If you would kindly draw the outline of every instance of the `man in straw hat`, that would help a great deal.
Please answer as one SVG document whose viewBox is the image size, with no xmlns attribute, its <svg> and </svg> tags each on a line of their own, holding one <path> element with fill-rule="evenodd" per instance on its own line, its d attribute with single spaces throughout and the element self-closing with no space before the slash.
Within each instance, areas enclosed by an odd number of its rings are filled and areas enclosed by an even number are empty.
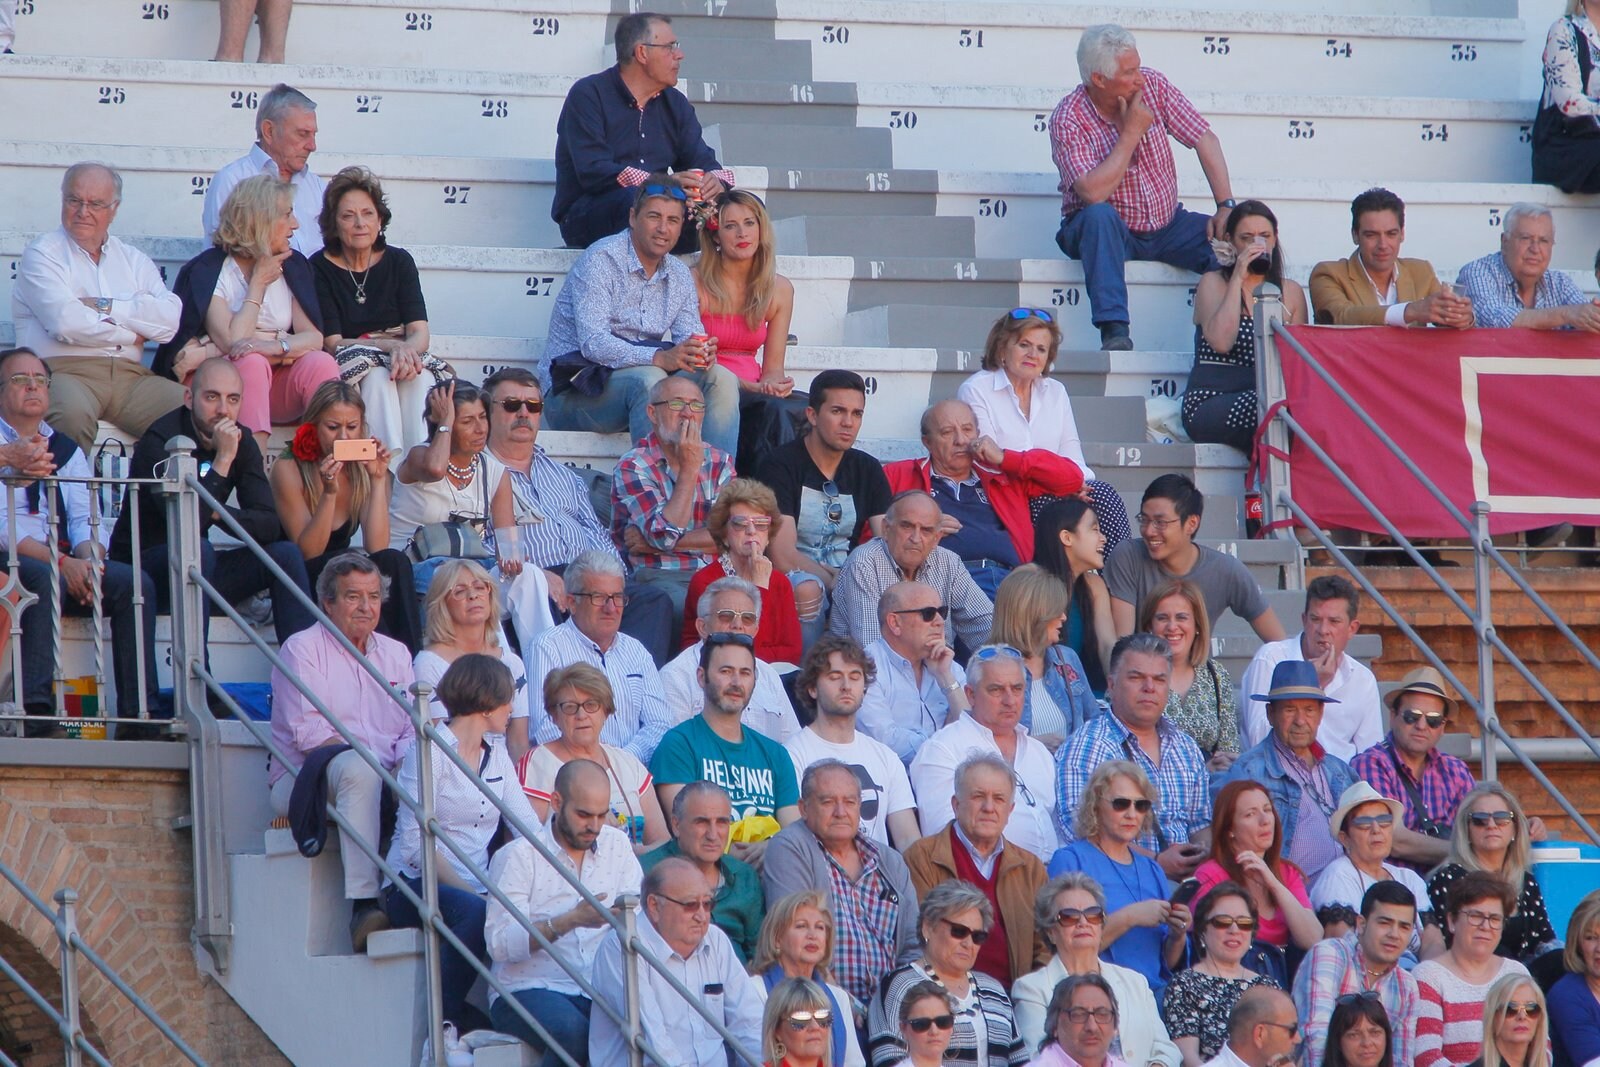
<svg viewBox="0 0 1600 1067">
<path fill-rule="evenodd" d="M 1297 865 L 1310 881 L 1342 853 L 1328 822 L 1345 790 L 1358 779 L 1347 762 L 1328 753 L 1316 739 L 1326 704 L 1339 702 L 1322 691 L 1314 663 L 1303 660 L 1286 660 L 1275 665 L 1268 693 L 1250 697 L 1264 702 L 1271 731 L 1260 743 L 1242 753 L 1216 787 L 1229 780 L 1252 780 L 1262 785 L 1271 799 L 1283 829 L 1283 855 Z"/>
</svg>

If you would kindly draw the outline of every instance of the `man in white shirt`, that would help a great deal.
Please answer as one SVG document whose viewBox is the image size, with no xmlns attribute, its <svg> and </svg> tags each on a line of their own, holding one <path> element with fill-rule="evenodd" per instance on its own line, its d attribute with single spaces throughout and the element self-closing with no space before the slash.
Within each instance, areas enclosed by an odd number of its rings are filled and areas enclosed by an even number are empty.
<svg viewBox="0 0 1600 1067">
<path fill-rule="evenodd" d="M 645 1063 L 656 1067 L 723 1067 L 730 1062 L 721 1036 L 701 1015 L 702 1010 L 723 1023 L 754 1058 L 761 1059 L 763 1003 L 754 980 L 746 973 L 725 933 L 709 922 L 714 896 L 702 873 L 686 859 L 671 857 L 662 860 L 645 876 L 641 890 L 644 912 L 638 923 L 638 939 L 657 960 L 695 996 L 689 1003 L 648 963 L 639 964 L 640 1030 L 661 1058 L 646 1057 Z M 619 1017 L 626 1018 L 624 967 L 619 936 L 613 929 L 605 935 L 593 961 L 593 985 Z M 598 1006 L 591 1013 L 588 1053 L 590 1063 L 612 1065 L 628 1063 L 627 1039 L 610 1014 Z"/>
<path fill-rule="evenodd" d="M 670 724 L 681 723 L 701 713 L 706 696 L 697 676 L 703 639 L 713 633 L 738 633 L 754 638 L 758 628 L 761 608 L 760 592 L 753 584 L 735 576 L 726 576 L 711 583 L 699 599 L 696 627 L 701 639 L 678 654 L 660 673 Z M 755 687 L 741 718 L 744 725 L 783 745 L 800 732 L 800 724 L 780 678 L 772 666 L 757 658 Z"/>
<path fill-rule="evenodd" d="M 102 417 L 132 436 L 140 437 L 152 422 L 183 403 L 183 387 L 153 373 L 142 364 L 145 341 L 166 342 L 176 334 L 182 310 L 181 300 L 168 290 L 155 264 L 143 253 L 109 235 L 121 202 L 122 180 L 114 168 L 85 161 L 69 166 L 62 180 L 62 227 L 30 241 L 19 262 L 11 299 L 17 345 L 29 348 L 50 364 L 53 380 L 48 421 L 87 451 L 93 447 Z"/>
<path fill-rule="evenodd" d="M 795 682 L 797 697 L 815 712 L 815 720 L 785 744 L 795 763 L 796 776 L 803 781 L 806 769 L 824 760 L 835 760 L 851 768 L 861 786 L 860 809 L 861 832 L 873 840 L 904 851 L 920 837 L 914 797 L 905 767 L 892 748 L 856 730 L 857 713 L 874 674 L 874 664 L 853 638 L 824 634 L 808 651 Z"/>
<path fill-rule="evenodd" d="M 877 605 L 881 635 L 864 647 L 876 670 L 869 682 L 856 720 L 860 731 L 892 748 L 908 765 L 924 741 L 940 728 L 956 721 L 969 705 L 963 687 L 967 679 L 945 637 L 945 613 L 938 592 L 919 582 L 900 582 L 884 592 Z"/>
<path fill-rule="evenodd" d="M 1307 587 L 1302 633 L 1294 637 L 1265 644 L 1259 648 L 1240 680 L 1241 728 L 1246 748 L 1259 744 L 1270 732 L 1265 703 L 1251 698 L 1250 694 L 1265 692 L 1277 664 L 1287 660 L 1303 660 L 1314 663 L 1322 690 L 1340 702 L 1327 707 L 1316 739 L 1327 752 L 1347 762 L 1384 738 L 1384 722 L 1377 680 L 1370 669 L 1345 653 L 1350 641 L 1359 630 L 1360 593 L 1343 576 L 1327 575 L 1314 579 Z"/>
<path fill-rule="evenodd" d="M 248 178 L 267 173 L 292 185 L 294 214 L 301 226 L 289 238 L 292 248 L 308 258 L 323 247 L 319 221 L 326 183 L 308 168 L 308 158 L 316 149 L 317 119 L 315 113 L 317 104 L 298 90 L 280 82 L 263 95 L 255 117 L 257 141 L 246 155 L 222 167 L 213 178 L 204 199 L 202 224 L 206 241 L 210 242 L 219 224 L 221 211 L 234 187 Z"/>
<path fill-rule="evenodd" d="M 926 836 L 942 830 L 955 816 L 949 799 L 955 795 L 955 770 L 966 758 L 979 752 L 997 753 L 1012 767 L 1017 785 L 1016 802 L 1005 828 L 1006 840 L 1033 853 L 1047 864 L 1061 842 L 1056 819 L 1055 760 L 1046 745 L 1031 737 L 1020 723 L 1027 685 L 1025 669 L 1019 653 L 1007 646 L 988 645 L 977 650 L 970 661 L 965 693 L 972 709 L 927 739 L 910 765 L 910 776 L 918 803 L 922 833 Z"/>
<path fill-rule="evenodd" d="M 1217 1055 L 1206 1063 L 1203 1067 L 1286 1067 L 1293 1062 L 1295 1050 L 1301 1041 L 1300 1026 L 1293 1000 L 1279 988 L 1258 985 L 1247 989 L 1236 1002 L 1229 1016 L 1229 1037 Z"/>
<path fill-rule="evenodd" d="M 485 936 L 494 974 L 516 1000 L 572 1058 L 582 1061 L 587 1054 L 591 1003 L 575 981 L 574 972 L 589 978 L 596 950 L 610 927 L 606 918 L 529 842 L 519 837 L 496 852 L 490 871 L 491 878 L 545 941 L 530 935 L 518 919 L 491 894 L 487 907 Z M 575 760 L 564 764 L 555 779 L 549 823 L 539 828 L 538 842 L 597 899 L 613 907 L 622 895 L 638 893 L 643 875 L 627 834 L 608 823 L 610 784 L 605 770 L 589 760 Z M 522 1038 L 538 1054 L 547 1047 L 503 996 L 491 992 L 490 1015 L 496 1030 Z"/>
</svg>

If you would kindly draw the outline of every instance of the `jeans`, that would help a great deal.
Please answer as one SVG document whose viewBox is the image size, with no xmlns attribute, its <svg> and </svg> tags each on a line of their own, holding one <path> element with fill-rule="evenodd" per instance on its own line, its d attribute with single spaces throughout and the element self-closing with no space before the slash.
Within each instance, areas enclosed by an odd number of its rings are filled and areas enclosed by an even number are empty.
<svg viewBox="0 0 1600 1067">
<path fill-rule="evenodd" d="M 969 574 L 991 602 L 995 600 L 999 586 L 1012 570 L 993 560 L 983 561 L 963 561 Z"/>
<path fill-rule="evenodd" d="M 1156 261 L 1200 273 L 1219 268 L 1208 241 L 1206 228 L 1211 216 L 1185 211 L 1181 205 L 1171 221 L 1164 228 L 1145 235 L 1131 232 L 1114 207 L 1104 202 L 1087 206 L 1063 218 L 1055 241 L 1067 257 L 1082 260 L 1094 325 L 1130 322 L 1124 268 L 1128 260 Z"/>
<path fill-rule="evenodd" d="M 653 567 L 639 566 L 634 569 L 632 580 L 635 585 L 662 590 L 669 598 L 671 609 L 671 625 L 676 632 L 680 630 L 685 607 L 688 587 L 695 570 L 669 570 Z"/>
<path fill-rule="evenodd" d="M 454 947 L 441 937 L 440 964 L 444 1019 L 455 1024 L 462 1033 L 482 1027 L 482 1013 L 465 1001 L 478 976 L 477 971 Z M 475 893 L 441 883 L 438 888 L 439 911 L 444 923 L 481 962 L 488 963 L 485 939 L 486 901 Z M 395 928 L 422 928 L 423 924 L 418 910 L 402 892 L 390 885 L 384 892 L 384 909 Z M 421 882 L 401 874 L 407 885 L 421 896 Z"/>
<path fill-rule="evenodd" d="M 666 376 L 666 372 L 652 364 L 618 369 L 612 374 L 603 393 L 597 397 L 589 397 L 573 389 L 545 398 L 544 425 L 553 430 L 613 433 L 626 429 L 632 441 L 637 442 L 653 432 L 647 414 L 649 393 L 654 384 Z M 678 373 L 694 381 L 702 390 L 707 407 L 702 430 L 703 440 L 733 456 L 738 446 L 739 420 L 739 388 L 737 378 L 726 368 L 714 366 L 704 371 Z"/>
<path fill-rule="evenodd" d="M 51 620 L 56 602 L 49 563 L 28 557 L 19 557 L 20 582 L 40 599 L 21 614 L 21 643 L 24 705 L 31 712 L 54 713 L 53 690 L 54 661 Z M 107 561 L 101 578 L 102 608 L 112 625 L 111 657 L 119 718 L 138 718 L 137 673 L 141 650 L 135 644 L 134 569 L 126 564 Z M 139 574 L 144 601 L 138 615 L 142 613 L 146 706 L 154 717 L 159 689 L 154 652 L 157 609 L 155 584 L 148 575 Z M 92 616 L 92 607 L 66 594 L 64 582 L 60 583 L 64 616 Z M 0 620 L 9 629 L 9 616 Z"/>
<path fill-rule="evenodd" d="M 586 248 L 601 239 L 629 228 L 629 215 L 639 192 L 636 187 L 614 186 L 594 195 L 581 195 L 558 222 L 564 244 L 573 248 Z M 679 239 L 673 250 L 674 255 L 687 255 L 699 250 L 698 229 L 691 223 L 686 221 Z"/>
<path fill-rule="evenodd" d="M 807 583 L 815 583 L 815 590 L 804 590 L 807 594 L 820 596 L 820 603 L 814 615 L 808 616 L 805 611 L 798 612 L 802 636 L 802 656 L 806 653 L 826 631 L 830 601 L 830 595 L 821 578 L 807 570 L 797 569 L 786 572 L 795 592 L 798 609 L 803 587 Z"/>
<path fill-rule="evenodd" d="M 587 1061 L 591 1001 L 580 995 L 570 995 L 543 988 L 515 990 L 511 995 L 535 1018 L 555 1042 L 580 1064 Z M 547 1046 L 506 1002 L 506 997 L 497 997 L 490 1006 L 490 1017 L 494 1030 L 520 1038 L 535 1051 L 545 1053 L 540 1062 L 540 1067 L 563 1067 L 562 1061 L 554 1054 L 547 1051 Z"/>
<path fill-rule="evenodd" d="M 218 552 L 208 540 L 201 546 L 201 571 L 227 603 L 236 604 L 263 590 L 271 590 L 275 633 L 280 644 L 290 636 L 313 625 L 314 619 L 310 612 L 286 586 L 270 574 L 265 566 L 250 549 L 240 548 Z M 288 541 L 279 541 L 262 546 L 267 555 L 279 566 L 299 589 L 311 595 L 304 558 L 297 545 Z M 163 544 L 143 550 L 141 561 L 142 570 L 153 579 L 162 611 L 170 611 L 169 548 Z M 204 604 L 208 637 L 211 611 L 210 597 L 205 597 Z"/>
</svg>

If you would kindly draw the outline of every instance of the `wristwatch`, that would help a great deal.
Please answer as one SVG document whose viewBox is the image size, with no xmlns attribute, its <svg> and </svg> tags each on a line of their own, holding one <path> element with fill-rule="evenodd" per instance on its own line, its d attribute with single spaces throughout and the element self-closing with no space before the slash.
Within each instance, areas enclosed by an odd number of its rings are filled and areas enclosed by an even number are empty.
<svg viewBox="0 0 1600 1067">
<path fill-rule="evenodd" d="M 1238 201 L 1231 197 L 1217 202 L 1217 207 L 1231 209 L 1237 207 Z"/>
<path fill-rule="evenodd" d="M 279 342 L 282 349 L 282 355 L 287 356 L 290 352 L 290 346 L 286 339 L 280 338 Z"/>
<path fill-rule="evenodd" d="M 98 314 L 106 315 L 111 312 L 113 305 L 113 299 L 106 297 L 100 297 L 96 299 L 94 306 Z"/>
</svg>

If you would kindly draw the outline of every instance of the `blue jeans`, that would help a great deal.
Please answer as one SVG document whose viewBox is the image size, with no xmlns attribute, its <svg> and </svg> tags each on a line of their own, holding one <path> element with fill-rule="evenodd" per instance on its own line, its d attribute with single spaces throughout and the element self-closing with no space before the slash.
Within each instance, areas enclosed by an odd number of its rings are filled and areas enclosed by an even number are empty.
<svg viewBox="0 0 1600 1067">
<path fill-rule="evenodd" d="M 1087 206 L 1063 218 L 1055 241 L 1067 257 L 1082 260 L 1094 325 L 1130 322 L 1124 268 L 1128 260 L 1156 261 L 1200 273 L 1219 268 L 1205 231 L 1211 216 L 1185 211 L 1180 205 L 1172 220 L 1163 229 L 1145 234 L 1131 232 L 1114 207 L 1104 202 Z"/>
<path fill-rule="evenodd" d="M 666 372 L 652 364 L 618 369 L 611 376 L 603 393 L 597 397 L 588 397 L 574 389 L 545 397 L 545 425 L 554 430 L 611 433 L 626 430 L 635 443 L 653 432 L 647 414 L 649 393 L 654 384 L 666 376 Z M 737 450 L 739 426 L 739 389 L 737 377 L 726 368 L 715 366 L 705 371 L 677 373 L 692 380 L 701 388 L 707 405 L 702 432 L 704 440 L 733 456 Z"/>
<path fill-rule="evenodd" d="M 981 562 L 963 561 L 969 574 L 991 602 L 995 599 L 1000 584 L 1011 573 L 1011 569 L 993 560 L 986 560 Z"/>
<path fill-rule="evenodd" d="M 440 966 L 444 1019 L 456 1024 L 461 1033 L 481 1027 L 482 1013 L 467 1003 L 466 999 L 478 976 L 477 971 L 454 947 L 441 938 Z M 438 888 L 439 910 L 444 923 L 481 962 L 488 963 L 485 939 L 486 901 L 477 894 L 441 883 Z M 384 892 L 384 909 L 395 928 L 422 928 L 423 924 L 418 910 L 402 892 L 390 885 Z M 409 887 L 422 895 L 421 881 L 401 875 Z"/>
<path fill-rule="evenodd" d="M 587 1060 L 591 1002 L 581 995 L 570 995 L 543 988 L 515 990 L 512 995 L 544 1028 L 554 1041 L 574 1059 L 581 1063 Z M 548 1050 L 545 1044 L 507 1003 L 505 997 L 497 997 L 491 1005 L 490 1017 L 494 1030 L 520 1038 L 535 1051 L 545 1053 L 540 1062 L 541 1067 L 563 1067 L 562 1061 Z"/>
</svg>

